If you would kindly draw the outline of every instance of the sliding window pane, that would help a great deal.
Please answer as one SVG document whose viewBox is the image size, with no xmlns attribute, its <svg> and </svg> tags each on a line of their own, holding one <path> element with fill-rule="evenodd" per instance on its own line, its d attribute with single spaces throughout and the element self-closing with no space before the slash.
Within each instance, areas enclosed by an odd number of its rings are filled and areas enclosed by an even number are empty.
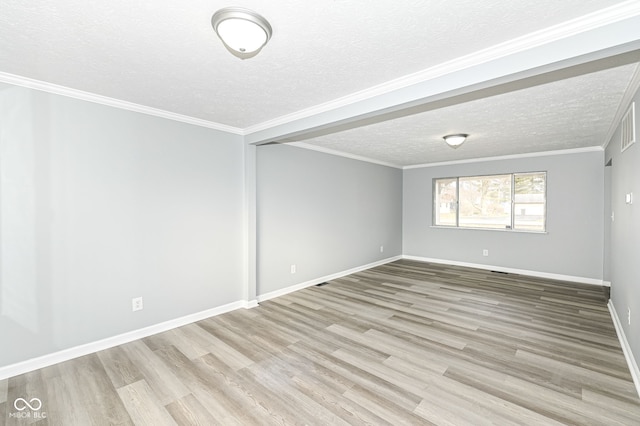
<svg viewBox="0 0 640 426">
<path fill-rule="evenodd" d="M 514 174 L 515 189 L 514 210 L 514 229 L 520 230 L 539 231 L 545 231 L 546 201 L 546 173 L 542 173 Z"/>
<path fill-rule="evenodd" d="M 473 228 L 506 229 L 511 228 L 511 174 L 501 175 L 466 177 L 459 178 L 459 227 Z"/>
<path fill-rule="evenodd" d="M 457 226 L 457 178 L 451 179 L 436 179 L 434 183 L 434 225 L 443 226 Z"/>
</svg>

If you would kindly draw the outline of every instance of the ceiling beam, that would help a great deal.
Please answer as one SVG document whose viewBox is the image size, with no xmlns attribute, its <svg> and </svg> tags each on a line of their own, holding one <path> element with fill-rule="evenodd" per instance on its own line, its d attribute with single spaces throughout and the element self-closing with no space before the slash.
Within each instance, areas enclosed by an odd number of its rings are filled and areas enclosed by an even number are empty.
<svg viewBox="0 0 640 426">
<path fill-rule="evenodd" d="M 616 10 L 617 15 L 593 16 L 558 29 L 548 29 L 545 34 L 534 34 L 451 62 L 359 94 L 275 120 L 245 129 L 245 142 L 257 145 L 275 142 L 293 142 L 444 107 L 486 97 L 640 61 L 640 5 L 625 4 L 626 10 Z"/>
</svg>

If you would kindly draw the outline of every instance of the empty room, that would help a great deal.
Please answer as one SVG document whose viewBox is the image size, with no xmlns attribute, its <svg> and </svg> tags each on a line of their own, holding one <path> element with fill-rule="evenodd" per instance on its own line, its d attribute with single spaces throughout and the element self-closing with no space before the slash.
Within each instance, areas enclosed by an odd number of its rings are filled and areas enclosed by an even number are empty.
<svg viewBox="0 0 640 426">
<path fill-rule="evenodd" d="M 33 2 L 3 0 L 0 4 L 0 425 L 387 425 L 640 425 L 640 174 L 640 0 L 493 1 L 460 0 L 271 2 L 72 0 Z"/>
</svg>

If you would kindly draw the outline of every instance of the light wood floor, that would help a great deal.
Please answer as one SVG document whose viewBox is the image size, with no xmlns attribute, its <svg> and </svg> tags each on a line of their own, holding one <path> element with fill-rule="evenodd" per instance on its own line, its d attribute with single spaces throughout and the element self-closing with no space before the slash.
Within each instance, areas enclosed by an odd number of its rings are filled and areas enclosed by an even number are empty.
<svg viewBox="0 0 640 426">
<path fill-rule="evenodd" d="M 136 424 L 140 425 L 367 424 L 431 424 L 446 425 L 521 424 L 640 425 L 640 403 L 616 336 L 602 288 L 464 268 L 402 260 L 268 301 L 253 309 L 237 311 L 0 382 L 0 424 L 28 424 L 35 420 L 10 417 L 15 399 L 39 397 L 47 417 L 34 424 L 77 425 Z"/>
</svg>

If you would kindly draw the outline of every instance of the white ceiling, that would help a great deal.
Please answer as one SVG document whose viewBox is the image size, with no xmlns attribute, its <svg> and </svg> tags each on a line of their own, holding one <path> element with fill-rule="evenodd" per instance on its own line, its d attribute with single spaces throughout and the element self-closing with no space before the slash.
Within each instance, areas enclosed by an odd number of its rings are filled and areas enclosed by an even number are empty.
<svg viewBox="0 0 640 426">
<path fill-rule="evenodd" d="M 478 158 L 552 151 L 559 149 L 577 149 L 598 146 L 602 146 L 632 75 L 637 66 L 633 64 L 477 100 L 311 139 L 304 142 L 319 148 L 335 150 L 356 156 L 362 156 L 397 165 L 412 165 Z M 464 132 L 470 135 L 465 144 L 454 152 L 443 141 L 442 136 Z"/>
<path fill-rule="evenodd" d="M 545 34 L 605 15 L 612 22 L 630 11 L 640 16 L 640 2 L 608 0 L 511 0 L 406 0 L 402 1 L 326 0 L 307 2 L 288 0 L 226 2 L 194 0 L 187 2 L 172 1 L 76 0 L 39 1 L 1 0 L 0 15 L 0 81 L 36 81 L 111 98 L 186 117 L 243 134 L 278 128 L 291 119 L 323 113 L 347 99 L 366 99 L 391 84 L 451 64 L 464 63 L 464 59 L 522 40 L 535 40 Z M 275 136 L 271 140 L 303 141 L 305 146 L 335 151 L 401 166 L 493 156 L 600 146 L 604 145 L 625 95 L 638 79 L 638 54 L 617 58 L 611 50 L 612 61 L 535 81 L 524 79 L 522 84 L 438 105 L 422 103 L 422 108 L 406 109 L 394 115 L 383 115 L 384 105 L 368 120 L 349 125 L 325 125 L 323 132 L 300 130 Z M 257 57 L 242 61 L 228 54 L 213 32 L 209 19 L 217 9 L 231 5 L 251 8 L 267 18 L 275 31 L 272 39 Z M 443 145 L 441 138 L 446 133 L 470 133 L 470 139 L 457 151 Z"/>
</svg>

